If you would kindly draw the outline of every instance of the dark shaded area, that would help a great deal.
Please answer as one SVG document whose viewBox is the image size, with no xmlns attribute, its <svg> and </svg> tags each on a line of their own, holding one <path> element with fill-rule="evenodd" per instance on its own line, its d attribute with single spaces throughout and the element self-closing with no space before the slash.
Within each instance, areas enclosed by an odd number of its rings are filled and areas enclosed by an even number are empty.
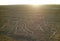
<svg viewBox="0 0 60 41">
<path fill-rule="evenodd" d="M 17 40 L 21 39 L 24 40 L 32 41 L 36 41 L 36 39 L 34 39 L 30 36 L 26 36 L 22 35 L 23 36 L 16 35 L 12 35 L 9 37 L 12 37 Z"/>
</svg>

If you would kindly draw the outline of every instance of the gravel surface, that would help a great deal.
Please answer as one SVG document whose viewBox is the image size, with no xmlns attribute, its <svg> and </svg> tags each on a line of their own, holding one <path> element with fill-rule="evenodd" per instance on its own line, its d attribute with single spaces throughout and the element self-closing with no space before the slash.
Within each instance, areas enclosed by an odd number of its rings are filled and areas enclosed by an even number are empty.
<svg viewBox="0 0 60 41">
<path fill-rule="evenodd" d="M 27 41 L 25 40 L 32 41 L 58 41 L 58 37 L 57 40 L 55 37 L 57 34 L 60 34 L 60 29 L 59 31 L 60 27 L 60 13 L 59 15 L 60 12 L 60 6 L 54 5 L 56 6 L 50 5 L 42 6 L 38 8 L 34 8 L 30 6 L 30 7 L 27 5 L 23 5 L 17 6 L 19 5 L 16 5 L 12 6 L 0 6 L 0 31 L 4 31 L 3 35 L 4 34 L 10 37 L 12 37 L 18 40 L 23 39 L 21 40 Z M 57 8 L 57 9 L 53 9 L 53 8 Z M 58 9 L 58 8 L 59 8 L 59 9 Z M 60 36 L 60 35 L 59 35 L 59 36 Z"/>
</svg>

